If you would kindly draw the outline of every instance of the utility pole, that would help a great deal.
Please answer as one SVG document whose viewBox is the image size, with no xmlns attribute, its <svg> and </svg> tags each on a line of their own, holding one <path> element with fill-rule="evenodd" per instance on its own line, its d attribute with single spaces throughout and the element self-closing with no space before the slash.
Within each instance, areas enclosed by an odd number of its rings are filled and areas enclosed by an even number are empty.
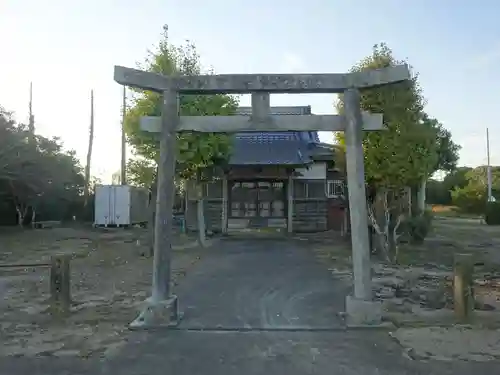
<svg viewBox="0 0 500 375">
<path fill-rule="evenodd" d="M 126 174 L 126 139 L 125 128 L 126 106 L 126 87 L 124 84 L 123 89 L 123 98 L 122 113 L 121 136 L 121 176 L 120 181 L 121 179 L 121 185 L 127 185 Z"/>
<path fill-rule="evenodd" d="M 487 152 L 487 192 L 488 202 L 492 201 L 492 176 L 490 160 L 489 130 L 490 129 L 486 128 L 486 132 Z"/>
<path fill-rule="evenodd" d="M 90 106 L 90 118 L 89 135 L 89 139 L 87 157 L 85 171 L 85 178 L 84 201 L 84 206 L 86 207 L 88 203 L 88 199 L 90 192 L 90 169 L 92 154 L 94 134 L 94 93 L 91 89 Z"/>
<path fill-rule="evenodd" d="M 33 136 L 35 131 L 34 118 L 32 106 L 32 94 L 33 90 L 32 82 L 30 82 L 29 99 L 29 120 L 28 127 L 29 131 Z"/>
</svg>

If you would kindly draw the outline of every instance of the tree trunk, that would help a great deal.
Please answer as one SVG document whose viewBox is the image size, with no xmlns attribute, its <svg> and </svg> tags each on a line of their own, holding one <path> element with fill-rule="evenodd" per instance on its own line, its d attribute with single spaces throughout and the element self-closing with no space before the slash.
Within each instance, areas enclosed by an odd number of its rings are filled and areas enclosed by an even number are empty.
<svg viewBox="0 0 500 375">
<path fill-rule="evenodd" d="M 377 189 L 376 195 L 373 204 L 368 206 L 368 210 L 369 220 L 371 223 L 375 233 L 375 238 L 374 245 L 376 248 L 377 253 L 383 255 L 386 260 L 390 262 L 395 262 L 397 259 L 399 251 L 399 239 L 401 235 L 397 233 L 398 230 L 403 220 L 404 215 L 401 211 L 394 215 L 394 210 L 390 208 L 393 202 L 389 198 L 389 191 L 386 189 Z"/>
<path fill-rule="evenodd" d="M 373 203 L 374 213 L 374 218 L 378 226 L 379 230 L 378 232 L 375 226 L 372 223 L 375 233 L 375 237 L 373 242 L 374 248 L 374 253 L 379 254 L 387 254 L 387 238 L 389 222 L 388 213 L 386 209 L 388 196 L 388 191 L 385 189 L 377 189 Z"/>
<path fill-rule="evenodd" d="M 374 233 L 374 238 L 372 242 L 373 249 L 373 253 L 382 255 L 388 259 L 388 244 L 387 240 L 388 236 L 388 224 L 389 222 L 386 209 L 387 195 L 388 194 L 386 189 L 377 189 L 372 205 L 368 205 L 369 223 L 371 223 Z"/>
<path fill-rule="evenodd" d="M 87 207 L 89 195 L 90 181 L 90 167 L 92 154 L 94 134 L 94 101 L 93 90 L 91 90 L 91 110 L 90 117 L 89 136 L 88 149 L 86 162 L 85 173 L 84 199 L 84 207 Z"/>
<path fill-rule="evenodd" d="M 407 203 L 406 201 L 407 206 L 406 210 L 408 217 L 412 217 L 413 204 L 412 199 L 412 190 L 411 186 L 405 188 L 405 192 Z"/>
<path fill-rule="evenodd" d="M 201 247 L 206 247 L 206 229 L 204 211 L 204 189 L 206 186 L 201 177 L 201 173 L 199 170 L 197 173 L 196 189 L 197 193 L 197 215 L 198 237 L 198 241 Z"/>
<path fill-rule="evenodd" d="M 18 225 L 21 227 L 23 227 L 24 217 L 24 215 L 20 207 L 16 204 L 16 210 L 18 217 Z"/>
<path fill-rule="evenodd" d="M 198 198 L 197 205 L 197 218 L 198 228 L 199 238 L 198 240 L 201 247 L 206 247 L 206 229 L 204 213 L 204 200 L 202 196 Z"/>
<path fill-rule="evenodd" d="M 427 176 L 424 176 L 420 182 L 418 189 L 417 200 L 418 214 L 422 214 L 425 210 L 426 206 L 426 192 Z"/>
<path fill-rule="evenodd" d="M 31 224 L 32 228 L 35 228 L 36 211 L 36 210 L 34 206 L 31 207 L 32 209 Z"/>
<path fill-rule="evenodd" d="M 183 196 L 183 200 L 184 204 L 183 213 L 184 217 L 183 232 L 185 234 L 187 234 L 187 222 L 189 206 L 188 197 L 188 181 L 187 183 L 186 181 Z"/>
<path fill-rule="evenodd" d="M 27 224 L 29 224 L 25 222 L 25 221 L 28 214 L 29 206 L 26 206 L 23 213 L 23 226 Z"/>
</svg>

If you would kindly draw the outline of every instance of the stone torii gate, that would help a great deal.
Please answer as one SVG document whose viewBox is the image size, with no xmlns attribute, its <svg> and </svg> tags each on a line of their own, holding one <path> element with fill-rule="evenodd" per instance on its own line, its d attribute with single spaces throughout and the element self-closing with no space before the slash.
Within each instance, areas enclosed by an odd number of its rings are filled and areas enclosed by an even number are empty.
<svg viewBox="0 0 500 375">
<path fill-rule="evenodd" d="M 154 249 L 154 261 L 152 293 L 139 317 L 131 323 L 131 327 L 146 327 L 176 324 L 179 319 L 178 298 L 170 293 L 172 211 L 174 196 L 174 178 L 176 158 L 176 131 L 218 132 L 269 131 L 345 131 L 347 179 L 350 211 L 352 251 L 354 282 L 354 294 L 346 299 L 347 316 L 353 324 L 374 323 L 380 318 L 380 306 L 372 302 L 371 270 L 362 142 L 362 131 L 382 129 L 382 115 L 362 113 L 360 107 L 360 90 L 403 81 L 410 79 L 409 69 L 406 65 L 346 74 L 248 74 L 181 76 L 166 76 L 115 65 L 114 80 L 123 85 L 157 92 L 163 95 L 162 119 L 144 118 L 141 122 L 141 129 L 160 133 L 160 153 Z M 344 95 L 344 115 L 288 115 L 270 116 L 270 93 L 339 93 Z M 179 94 L 223 94 L 252 94 L 252 116 L 179 116 Z"/>
</svg>

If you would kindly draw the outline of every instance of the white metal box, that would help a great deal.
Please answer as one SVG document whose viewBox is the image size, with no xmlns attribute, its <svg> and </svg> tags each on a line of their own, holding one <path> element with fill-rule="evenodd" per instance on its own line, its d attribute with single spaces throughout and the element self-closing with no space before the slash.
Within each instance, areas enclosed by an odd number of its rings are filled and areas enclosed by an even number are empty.
<svg viewBox="0 0 500 375">
<path fill-rule="evenodd" d="M 125 185 L 96 185 L 95 190 L 94 226 L 123 226 L 135 224 L 144 223 L 148 221 L 149 192 L 148 189 Z"/>
</svg>

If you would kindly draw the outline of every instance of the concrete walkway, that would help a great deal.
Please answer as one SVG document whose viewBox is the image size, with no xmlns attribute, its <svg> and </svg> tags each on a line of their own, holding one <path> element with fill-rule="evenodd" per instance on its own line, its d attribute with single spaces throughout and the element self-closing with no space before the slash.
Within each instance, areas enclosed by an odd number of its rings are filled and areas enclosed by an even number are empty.
<svg viewBox="0 0 500 375">
<path fill-rule="evenodd" d="M 346 286 L 334 281 L 326 268 L 318 263 L 302 244 L 283 240 L 224 240 L 217 247 L 209 250 L 198 265 L 181 284 L 176 292 L 179 298 L 181 309 L 185 315 L 178 329 L 269 330 L 306 329 L 315 330 L 339 328 L 342 322 L 336 313 L 344 311 L 344 297 L 347 292 Z"/>
<path fill-rule="evenodd" d="M 38 375 L 89 374 L 154 375 L 159 374 L 194 375 L 247 375 L 260 374 L 291 375 L 317 374 L 396 375 L 436 375 L 480 373 L 496 373 L 500 363 L 436 362 L 423 362 L 411 361 L 403 356 L 402 348 L 383 330 L 356 330 L 346 331 L 336 313 L 343 310 L 343 302 L 347 287 L 331 277 L 325 267 L 316 261 L 304 242 L 271 240 L 267 241 L 226 240 L 207 252 L 181 283 L 176 291 L 185 315 L 184 319 L 177 329 L 151 332 L 137 332 L 130 335 L 129 344 L 112 358 L 81 360 L 65 358 L 10 359 L 0 364 L 0 374 Z"/>
</svg>

